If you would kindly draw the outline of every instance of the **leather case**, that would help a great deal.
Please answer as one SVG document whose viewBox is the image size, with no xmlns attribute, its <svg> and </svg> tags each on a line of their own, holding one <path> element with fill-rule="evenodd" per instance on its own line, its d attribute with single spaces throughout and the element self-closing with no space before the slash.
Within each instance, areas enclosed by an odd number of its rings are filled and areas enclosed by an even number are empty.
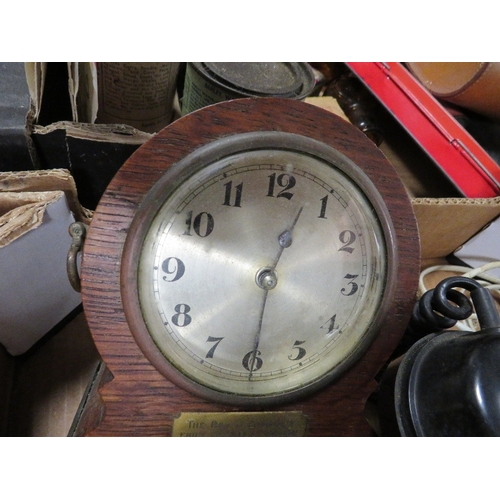
<svg viewBox="0 0 500 500">
<path fill-rule="evenodd" d="M 496 120 L 500 120 L 500 63 L 496 62 L 408 62 L 407 66 L 424 87 L 436 97 L 459 106 Z"/>
</svg>

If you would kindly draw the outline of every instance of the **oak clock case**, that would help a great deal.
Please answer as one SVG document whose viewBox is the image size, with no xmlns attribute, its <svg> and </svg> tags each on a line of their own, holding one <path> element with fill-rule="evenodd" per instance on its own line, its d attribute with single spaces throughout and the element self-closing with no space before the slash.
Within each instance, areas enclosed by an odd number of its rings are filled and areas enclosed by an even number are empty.
<svg viewBox="0 0 500 500">
<path fill-rule="evenodd" d="M 414 301 L 419 264 L 418 233 L 410 204 L 399 178 L 379 150 L 351 125 L 336 116 L 308 104 L 282 99 L 242 99 L 214 105 L 183 117 L 156 135 L 129 159 L 110 184 L 95 213 L 84 248 L 81 277 L 83 306 L 97 347 L 114 378 L 100 389 L 105 416 L 92 432 L 97 435 L 176 435 L 176 421 L 188 414 L 202 420 L 202 427 L 218 415 L 229 415 L 240 436 L 245 434 L 245 418 L 275 418 L 274 433 L 288 417 L 300 415 L 305 435 L 369 435 L 371 431 L 364 417 L 364 402 L 376 387 L 375 376 L 390 356 L 404 330 Z"/>
</svg>

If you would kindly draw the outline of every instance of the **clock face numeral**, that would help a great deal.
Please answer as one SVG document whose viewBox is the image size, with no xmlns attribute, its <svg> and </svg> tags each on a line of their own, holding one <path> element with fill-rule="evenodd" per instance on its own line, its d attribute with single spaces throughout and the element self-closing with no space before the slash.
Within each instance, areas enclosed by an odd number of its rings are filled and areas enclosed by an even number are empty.
<svg viewBox="0 0 500 500">
<path fill-rule="evenodd" d="M 305 343 L 305 341 L 302 341 L 296 340 L 292 348 L 297 350 L 297 351 L 294 358 L 293 355 L 288 355 L 288 359 L 292 361 L 296 361 L 301 359 L 304 358 L 306 354 L 306 350 L 302 347 L 300 347 L 301 345 Z"/>
<path fill-rule="evenodd" d="M 199 237 L 205 237 L 209 236 L 212 232 L 214 228 L 214 221 L 213 217 L 210 213 L 206 212 L 202 212 L 197 215 L 193 218 L 193 211 L 188 211 L 185 223 L 187 227 L 183 235 L 192 236 L 192 229 Z"/>
<path fill-rule="evenodd" d="M 209 336 L 207 340 L 207 342 L 213 342 L 214 344 L 207 353 L 205 357 L 206 358 L 213 358 L 216 349 L 220 343 L 224 338 L 225 337 L 215 337 Z"/>
<path fill-rule="evenodd" d="M 282 174 L 278 175 L 274 173 L 269 176 L 269 183 L 267 196 L 280 198 L 281 197 L 285 198 L 289 200 L 293 197 L 294 193 L 289 192 L 296 184 L 296 180 L 294 176 L 287 174 Z M 275 188 L 276 184 L 282 188 L 275 196 Z"/>
<path fill-rule="evenodd" d="M 326 214 L 326 210 L 328 199 L 328 195 L 324 196 L 326 197 L 321 198 L 321 204 L 320 215 L 317 217 L 323 219 L 327 219 Z"/>
<path fill-rule="evenodd" d="M 242 360 L 242 365 L 246 370 L 251 372 L 255 372 L 261 369 L 263 365 L 263 360 L 258 356 L 261 356 L 261 352 L 257 350 L 257 351 L 252 350 L 245 355 Z"/>
<path fill-rule="evenodd" d="M 349 283 L 347 284 L 351 287 L 348 291 L 346 288 L 341 288 L 341 293 L 345 296 L 350 296 L 355 294 L 359 288 L 357 283 L 353 281 L 355 280 L 354 279 L 358 278 L 358 275 L 345 274 L 344 279 L 351 280 L 347 282 Z"/>
<path fill-rule="evenodd" d="M 354 250 L 354 249 L 351 245 L 353 244 L 356 239 L 356 237 L 355 233 L 349 230 L 345 230 L 340 233 L 339 238 L 340 242 L 344 244 L 339 250 L 339 251 L 343 251 L 347 252 L 351 254 Z"/>
<path fill-rule="evenodd" d="M 173 282 L 178 280 L 184 275 L 185 271 L 185 266 L 183 262 L 179 259 L 175 257 L 169 257 L 163 261 L 162 266 L 162 271 L 166 274 L 163 276 L 163 280 L 169 282 Z"/>
<path fill-rule="evenodd" d="M 190 324 L 192 319 L 189 313 L 191 309 L 189 305 L 185 304 L 177 304 L 174 309 L 176 314 L 172 316 L 171 320 L 174 325 L 180 327 L 184 327 Z"/>
<path fill-rule="evenodd" d="M 243 184 L 242 182 L 235 186 L 234 203 L 231 203 L 233 189 L 232 188 L 232 180 L 224 184 L 225 192 L 224 200 L 223 205 L 226 206 L 241 207 L 242 194 L 243 190 Z"/>
<path fill-rule="evenodd" d="M 336 315 L 335 313 L 322 327 L 321 325 L 321 329 L 326 329 L 327 331 L 327 335 L 329 335 L 337 329 L 336 324 L 335 326 L 336 319 Z"/>
</svg>

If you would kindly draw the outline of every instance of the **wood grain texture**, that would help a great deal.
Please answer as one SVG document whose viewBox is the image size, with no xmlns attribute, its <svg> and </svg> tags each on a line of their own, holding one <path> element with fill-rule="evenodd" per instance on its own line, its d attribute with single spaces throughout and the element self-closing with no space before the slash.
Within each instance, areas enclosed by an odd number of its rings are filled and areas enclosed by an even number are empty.
<svg viewBox="0 0 500 500">
<path fill-rule="evenodd" d="M 173 419 L 181 412 L 245 411 L 245 409 L 214 404 L 187 393 L 164 378 L 148 361 L 136 344 L 125 319 L 120 290 L 121 257 L 128 229 L 144 197 L 168 168 L 199 147 L 231 135 L 251 131 L 278 131 L 299 134 L 329 144 L 355 162 L 370 178 L 382 195 L 392 219 L 395 236 L 394 255 L 397 281 L 391 310 L 378 335 L 361 358 L 343 377 L 307 399 L 274 409 L 302 411 L 308 418 L 307 436 L 364 436 L 373 433 L 363 414 L 366 400 L 376 387 L 374 378 L 390 357 L 406 327 L 415 299 L 419 269 L 419 242 L 417 225 L 406 191 L 391 165 L 369 139 L 347 122 L 328 112 L 311 105 L 291 100 L 268 98 L 236 100 L 211 106 L 181 118 L 155 136 L 135 152 L 119 171 L 108 187 L 97 208 L 85 242 L 81 271 L 82 299 L 89 326 L 98 350 L 114 378 L 99 390 L 106 409 L 105 416 L 91 435 L 150 436 L 171 436 Z"/>
</svg>

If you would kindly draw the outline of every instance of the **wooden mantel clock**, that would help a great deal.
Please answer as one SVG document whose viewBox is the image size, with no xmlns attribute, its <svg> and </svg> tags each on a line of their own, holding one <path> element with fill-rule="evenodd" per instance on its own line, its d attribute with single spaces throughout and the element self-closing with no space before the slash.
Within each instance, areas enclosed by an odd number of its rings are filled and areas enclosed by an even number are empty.
<svg viewBox="0 0 500 500">
<path fill-rule="evenodd" d="M 372 142 L 345 120 L 310 104 L 286 99 L 263 98 L 237 100 L 210 106 L 179 119 L 141 146 L 117 173 L 97 207 L 85 241 L 81 270 L 83 307 L 96 345 L 113 378 L 99 389 L 105 411 L 91 435 L 154 436 L 363 436 L 372 432 L 364 416 L 365 401 L 377 386 L 373 379 L 390 356 L 405 330 L 415 298 L 419 267 L 419 233 L 407 193 L 391 165 Z"/>
</svg>

